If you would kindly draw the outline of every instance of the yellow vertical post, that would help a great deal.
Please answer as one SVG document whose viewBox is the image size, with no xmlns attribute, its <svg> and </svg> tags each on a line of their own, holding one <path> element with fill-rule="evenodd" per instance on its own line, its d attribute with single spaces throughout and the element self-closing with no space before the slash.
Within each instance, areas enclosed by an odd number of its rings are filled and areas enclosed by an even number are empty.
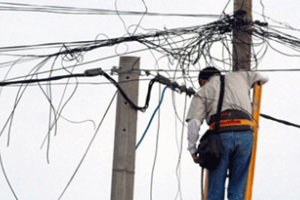
<svg viewBox="0 0 300 200">
<path fill-rule="evenodd" d="M 250 164 L 249 169 L 247 180 L 244 192 L 244 200 L 251 200 L 252 198 L 252 191 L 254 179 L 255 164 L 256 158 L 257 143 L 258 137 L 258 128 L 260 112 L 261 93 L 262 91 L 262 84 L 260 81 L 259 83 L 255 83 L 254 88 L 252 111 L 253 120 L 257 125 L 253 133 L 254 135 L 253 146 L 252 151 L 252 155 Z"/>
<path fill-rule="evenodd" d="M 207 169 L 203 170 L 203 174 L 205 170 L 205 180 L 204 193 L 203 200 L 207 200 L 208 192 L 208 180 L 209 172 Z"/>
</svg>

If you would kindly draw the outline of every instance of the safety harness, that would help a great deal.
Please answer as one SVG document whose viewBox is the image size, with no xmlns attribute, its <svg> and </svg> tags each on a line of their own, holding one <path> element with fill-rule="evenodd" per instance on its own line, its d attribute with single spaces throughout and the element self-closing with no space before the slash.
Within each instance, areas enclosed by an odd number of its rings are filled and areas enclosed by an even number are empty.
<svg viewBox="0 0 300 200">
<path fill-rule="evenodd" d="M 242 111 L 238 110 L 233 110 L 229 109 L 224 111 L 220 114 L 219 128 L 219 132 L 241 131 L 249 131 L 247 130 L 253 131 L 256 127 L 257 129 L 257 125 L 256 123 L 252 121 L 252 117 L 248 114 Z M 214 114 L 211 118 L 209 123 L 210 127 L 209 129 L 214 129 L 215 123 L 216 119 L 217 121 L 217 116 L 215 115 Z"/>
</svg>

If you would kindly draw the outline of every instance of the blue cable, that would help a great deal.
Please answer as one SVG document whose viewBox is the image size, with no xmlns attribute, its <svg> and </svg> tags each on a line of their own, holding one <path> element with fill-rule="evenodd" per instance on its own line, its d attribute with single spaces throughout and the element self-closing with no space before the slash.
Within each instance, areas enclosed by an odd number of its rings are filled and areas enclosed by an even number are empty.
<svg viewBox="0 0 300 200">
<path fill-rule="evenodd" d="M 162 103 L 165 91 L 168 87 L 167 85 L 163 90 L 161 98 L 158 105 L 155 110 L 154 113 L 153 113 L 151 118 L 148 124 L 148 125 L 145 130 L 141 138 L 137 144 L 135 148 L 137 149 L 144 138 L 149 128 L 156 113 L 160 107 Z"/>
</svg>

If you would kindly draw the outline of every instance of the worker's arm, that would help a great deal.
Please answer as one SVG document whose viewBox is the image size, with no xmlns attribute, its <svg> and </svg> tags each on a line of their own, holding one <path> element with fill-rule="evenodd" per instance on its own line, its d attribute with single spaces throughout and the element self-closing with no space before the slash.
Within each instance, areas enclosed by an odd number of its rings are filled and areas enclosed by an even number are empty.
<svg viewBox="0 0 300 200">
<path fill-rule="evenodd" d="M 197 147 L 196 147 L 198 139 L 199 139 L 199 134 L 201 123 L 199 120 L 195 119 L 192 119 L 188 121 L 188 149 L 190 152 L 195 163 L 198 163 L 198 158 Z"/>
</svg>

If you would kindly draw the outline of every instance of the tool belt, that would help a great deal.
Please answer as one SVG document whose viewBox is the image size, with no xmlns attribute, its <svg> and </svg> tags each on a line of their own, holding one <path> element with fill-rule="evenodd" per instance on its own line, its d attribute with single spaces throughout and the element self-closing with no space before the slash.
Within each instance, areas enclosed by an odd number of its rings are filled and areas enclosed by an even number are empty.
<svg viewBox="0 0 300 200">
<path fill-rule="evenodd" d="M 253 131 L 256 127 L 257 129 L 257 124 L 253 122 L 251 116 L 248 114 L 242 111 L 238 110 L 226 110 L 222 112 L 221 112 L 220 116 L 219 127 L 218 132 L 222 132 L 239 131 Z M 216 115 L 211 116 L 211 117 L 209 125 L 210 125 L 210 130 L 214 129 L 216 118 L 217 120 L 217 115 Z"/>
</svg>

